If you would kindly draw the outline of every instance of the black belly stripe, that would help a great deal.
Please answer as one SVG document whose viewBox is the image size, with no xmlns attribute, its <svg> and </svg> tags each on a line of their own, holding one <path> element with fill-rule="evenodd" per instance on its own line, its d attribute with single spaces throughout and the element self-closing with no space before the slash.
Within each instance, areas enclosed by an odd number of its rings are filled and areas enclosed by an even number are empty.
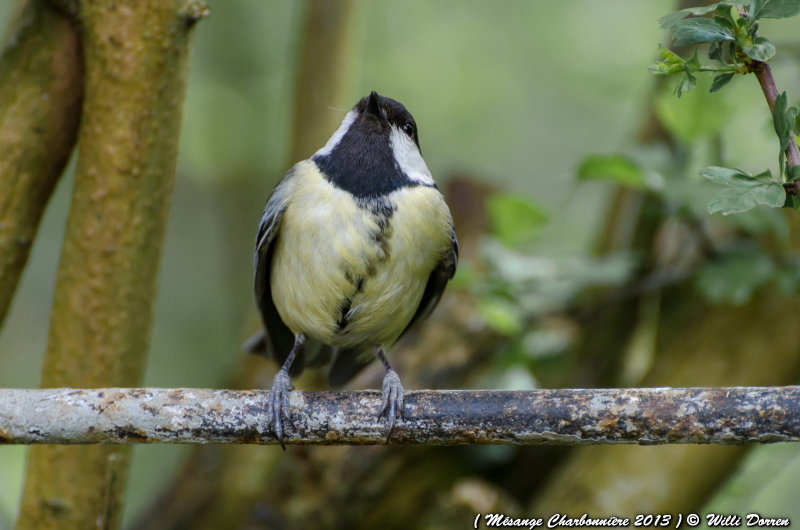
<svg viewBox="0 0 800 530">
<path fill-rule="evenodd" d="M 377 265 L 389 260 L 391 249 L 390 241 L 392 233 L 391 220 L 396 207 L 384 197 L 361 199 L 357 201 L 359 206 L 369 212 L 373 217 L 378 229 L 372 235 L 372 239 L 381 251 L 381 256 L 376 260 L 371 260 L 366 263 L 366 276 L 355 275 L 351 269 L 346 265 L 342 268 L 345 278 L 354 288 L 354 294 L 344 297 L 338 307 L 339 317 L 336 324 L 338 334 L 346 333 L 350 321 L 353 298 L 359 293 L 363 292 L 366 281 L 377 273 Z"/>
<path fill-rule="evenodd" d="M 337 323 L 337 332 L 339 333 L 343 332 L 349 323 L 349 314 L 352 304 L 352 299 L 349 297 L 345 297 L 341 303 L 339 309 L 340 313 L 340 317 Z"/>
</svg>

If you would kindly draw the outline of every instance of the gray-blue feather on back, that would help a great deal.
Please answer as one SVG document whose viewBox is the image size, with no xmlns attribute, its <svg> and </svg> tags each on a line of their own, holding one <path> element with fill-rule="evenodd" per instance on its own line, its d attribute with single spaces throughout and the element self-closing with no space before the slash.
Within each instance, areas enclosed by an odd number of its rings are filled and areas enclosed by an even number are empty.
<svg viewBox="0 0 800 530">
<path fill-rule="evenodd" d="M 270 195 L 264 210 L 258 230 L 254 255 L 256 301 L 261 314 L 264 326 L 266 349 L 280 364 L 284 363 L 294 344 L 294 335 L 282 320 L 273 301 L 270 280 L 274 242 L 278 236 L 282 218 L 288 206 L 289 199 L 286 193 L 286 184 L 296 175 L 294 166 L 281 180 Z M 304 351 L 301 349 L 292 365 L 291 375 L 300 375 L 304 367 Z"/>
</svg>

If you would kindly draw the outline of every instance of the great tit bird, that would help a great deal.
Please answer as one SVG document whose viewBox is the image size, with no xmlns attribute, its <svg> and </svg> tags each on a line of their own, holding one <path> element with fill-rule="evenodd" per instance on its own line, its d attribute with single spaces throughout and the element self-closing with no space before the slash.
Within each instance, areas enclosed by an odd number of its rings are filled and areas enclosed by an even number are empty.
<svg viewBox="0 0 800 530">
<path fill-rule="evenodd" d="M 398 415 L 404 416 L 403 387 L 385 354 L 410 327 L 428 316 L 437 304 L 449 280 L 455 275 L 458 257 L 458 245 L 451 214 L 421 155 L 416 121 L 402 104 L 373 91 L 350 110 L 333 136 L 310 159 L 299 162 L 278 183 L 267 201 L 257 234 L 255 252 L 255 294 L 265 330 L 244 347 L 251 350 L 266 348 L 282 365 L 274 379 L 268 407 L 269 426 L 283 446 L 283 418 L 291 424 L 288 394 L 294 388 L 290 375 L 300 375 L 305 365 L 323 365 L 333 357 L 329 373 L 331 387 L 344 384 L 376 356 L 386 368 L 380 417 L 386 415 L 389 441 Z"/>
</svg>

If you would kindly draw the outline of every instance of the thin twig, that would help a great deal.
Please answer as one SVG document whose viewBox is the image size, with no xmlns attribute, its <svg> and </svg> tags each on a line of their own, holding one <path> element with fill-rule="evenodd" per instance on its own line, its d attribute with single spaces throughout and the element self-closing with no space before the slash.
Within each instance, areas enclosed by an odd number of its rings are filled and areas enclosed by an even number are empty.
<svg viewBox="0 0 800 530">
<path fill-rule="evenodd" d="M 409 445 L 515 444 L 524 445 L 657 444 L 688 443 L 737 444 L 800 441 L 800 386 L 776 387 L 689 388 L 505 391 L 407 391 L 405 416 L 391 439 L 392 444 Z M 126 444 L 157 443 L 200 444 L 206 443 L 267 444 L 278 443 L 266 427 L 268 392 L 190 389 L 110 389 L 88 390 L 58 389 L 0 389 L 0 444 Z M 378 419 L 380 393 L 376 391 L 338 392 L 291 392 L 293 426 L 285 443 L 327 445 L 368 445 L 385 443 L 386 424 Z"/>
</svg>

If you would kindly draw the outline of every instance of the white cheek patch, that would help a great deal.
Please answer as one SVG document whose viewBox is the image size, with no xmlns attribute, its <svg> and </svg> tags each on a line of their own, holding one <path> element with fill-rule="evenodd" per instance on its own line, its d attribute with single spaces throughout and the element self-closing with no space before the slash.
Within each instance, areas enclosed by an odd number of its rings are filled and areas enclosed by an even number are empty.
<svg viewBox="0 0 800 530">
<path fill-rule="evenodd" d="M 330 154 L 333 149 L 335 148 L 345 135 L 356 118 L 357 114 L 354 110 L 350 110 L 345 116 L 340 126 L 337 130 L 322 148 L 317 151 L 314 156 L 318 155 L 323 156 Z"/>
<path fill-rule="evenodd" d="M 410 137 L 400 130 L 393 126 L 390 135 L 390 145 L 393 152 L 394 158 L 400 168 L 411 181 L 421 184 L 430 186 L 434 185 L 434 181 L 430 172 L 419 150 L 414 142 Z"/>
</svg>

